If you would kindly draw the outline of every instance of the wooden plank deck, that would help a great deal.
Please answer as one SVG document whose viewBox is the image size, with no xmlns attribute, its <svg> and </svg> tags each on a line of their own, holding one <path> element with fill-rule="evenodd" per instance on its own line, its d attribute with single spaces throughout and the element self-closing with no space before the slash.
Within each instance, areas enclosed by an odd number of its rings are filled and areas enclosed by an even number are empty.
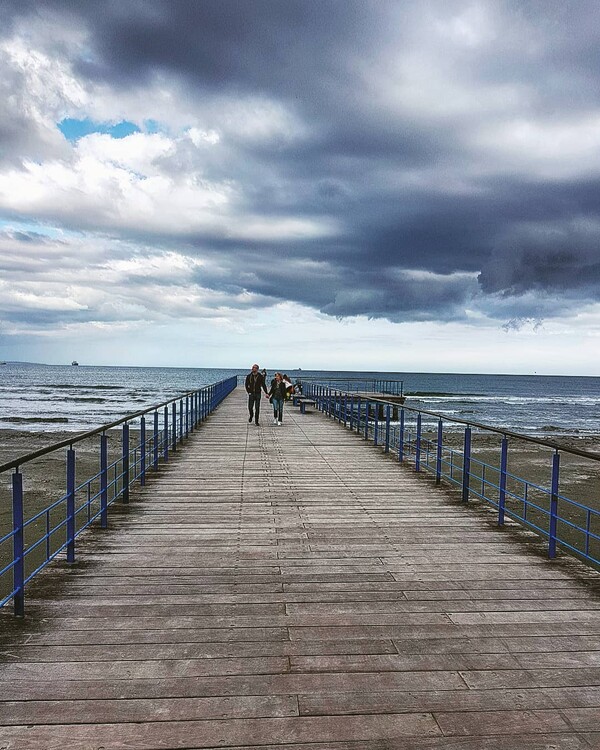
<svg viewBox="0 0 600 750">
<path fill-rule="evenodd" d="M 130 507 L 111 516 L 111 529 L 95 532 L 79 548 L 77 566 L 45 575 L 28 598 L 24 623 L 2 612 L 2 662 L 0 666 L 0 748 L 137 750 L 199 748 L 328 750 L 600 748 L 600 576 L 574 562 L 548 561 L 518 533 L 496 530 L 487 514 L 463 507 L 448 494 L 325 417 L 288 406 L 282 427 L 271 425 L 269 406 L 264 402 L 261 428 L 247 422 L 244 393 L 238 388 L 145 488 L 134 493 Z"/>
</svg>

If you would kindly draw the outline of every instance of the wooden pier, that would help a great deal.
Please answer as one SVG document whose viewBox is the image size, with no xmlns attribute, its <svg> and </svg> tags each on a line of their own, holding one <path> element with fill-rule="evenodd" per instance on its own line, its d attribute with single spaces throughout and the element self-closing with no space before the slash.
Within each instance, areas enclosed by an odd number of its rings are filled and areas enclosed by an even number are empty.
<svg viewBox="0 0 600 750">
<path fill-rule="evenodd" d="M 244 391 L 238 388 L 142 489 L 132 493 L 130 505 L 111 514 L 109 530 L 92 532 L 78 545 L 76 565 L 44 573 L 28 592 L 25 620 L 1 613 L 0 740 L 1 750 L 122 750 L 217 749 L 291 750 L 564 749 L 600 748 L 600 575 L 564 557 L 550 563 L 523 532 L 496 529 L 492 515 L 462 505 L 455 497 L 321 414 L 287 406 L 282 427 L 272 424 L 270 405 L 264 401 L 260 428 L 248 423 Z"/>
</svg>

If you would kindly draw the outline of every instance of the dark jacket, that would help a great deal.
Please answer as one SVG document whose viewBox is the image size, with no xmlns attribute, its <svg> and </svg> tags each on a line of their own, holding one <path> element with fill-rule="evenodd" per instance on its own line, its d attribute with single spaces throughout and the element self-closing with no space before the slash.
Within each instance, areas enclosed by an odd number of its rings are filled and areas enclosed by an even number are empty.
<svg viewBox="0 0 600 750">
<path fill-rule="evenodd" d="M 245 384 L 245 388 L 248 393 L 253 393 L 256 395 L 260 394 L 261 388 L 266 394 L 267 391 L 265 383 L 264 378 L 261 372 L 254 374 L 251 371 L 246 377 Z"/>
<path fill-rule="evenodd" d="M 275 399 L 281 400 L 285 400 L 286 396 L 286 386 L 284 381 L 277 382 L 275 378 L 271 382 L 271 386 L 268 395 Z"/>
</svg>

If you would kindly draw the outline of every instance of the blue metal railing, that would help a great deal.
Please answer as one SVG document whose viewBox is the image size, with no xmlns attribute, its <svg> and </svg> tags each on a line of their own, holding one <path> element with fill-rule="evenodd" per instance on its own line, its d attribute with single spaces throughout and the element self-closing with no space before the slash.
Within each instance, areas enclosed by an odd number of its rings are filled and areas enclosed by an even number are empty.
<svg viewBox="0 0 600 750">
<path fill-rule="evenodd" d="M 561 459 L 578 457 L 590 462 L 590 470 L 600 471 L 600 454 L 561 446 L 556 443 L 428 411 L 334 389 L 329 384 L 307 382 L 303 394 L 314 399 L 318 409 L 389 453 L 393 452 L 400 462 L 412 461 L 417 472 L 426 471 L 434 476 L 436 483 L 447 481 L 456 487 L 464 502 L 475 497 L 496 509 L 498 525 L 503 526 L 507 517 L 547 540 L 549 558 L 555 558 L 558 546 L 596 566 L 600 565 L 600 495 L 597 481 L 589 483 L 589 491 L 599 496 L 582 503 L 560 492 Z M 520 440 L 550 450 L 549 483 L 545 485 L 509 470 L 509 447 Z M 477 453 L 473 440 L 485 434 L 499 437 L 499 446 L 486 446 Z M 492 453 L 498 460 L 493 463 L 483 457 Z M 444 429 L 447 424 L 454 425 L 454 431 Z"/>
<path fill-rule="evenodd" d="M 108 508 L 118 500 L 125 504 L 129 503 L 130 488 L 137 480 L 144 486 L 148 469 L 158 470 L 160 460 L 168 461 L 170 455 L 208 416 L 237 385 L 238 378 L 234 376 L 132 414 L 110 423 L 0 465 L 0 478 L 12 470 L 10 485 L 11 507 L 9 530 L 0 537 L 0 608 L 12 600 L 15 615 L 24 615 L 25 585 L 64 551 L 68 564 L 75 561 L 75 543 L 78 536 L 93 523 L 99 520 L 100 528 L 108 526 Z M 27 517 L 22 469 L 37 459 L 55 452 L 66 447 L 66 492 L 58 499 Z M 76 445 L 98 436 L 99 470 L 81 483 L 76 481 Z M 120 425 L 121 440 L 113 458 L 109 459 L 109 435 Z M 136 437 L 132 439 L 131 428 L 138 419 L 140 427 Z M 151 414 L 150 426 L 145 419 Z"/>
<path fill-rule="evenodd" d="M 320 376 L 304 376 L 296 380 L 298 382 L 312 386 L 318 385 L 344 392 L 361 393 L 369 393 L 386 394 L 392 396 L 403 397 L 403 380 L 349 377 L 340 377 L 324 378 Z"/>
</svg>

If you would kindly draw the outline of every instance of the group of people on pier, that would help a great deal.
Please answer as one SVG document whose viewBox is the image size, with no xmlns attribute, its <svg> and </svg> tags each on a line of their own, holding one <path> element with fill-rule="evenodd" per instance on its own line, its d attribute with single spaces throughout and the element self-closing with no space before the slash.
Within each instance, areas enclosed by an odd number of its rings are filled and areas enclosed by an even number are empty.
<svg viewBox="0 0 600 750">
<path fill-rule="evenodd" d="M 249 424 L 253 421 L 258 427 L 259 423 L 261 399 L 263 395 L 268 398 L 273 408 L 273 424 L 282 425 L 283 417 L 284 403 L 292 394 L 294 387 L 286 374 L 276 372 L 268 390 L 266 384 L 266 370 L 260 371 L 258 364 L 254 364 L 245 379 L 245 386 L 248 396 Z"/>
</svg>

